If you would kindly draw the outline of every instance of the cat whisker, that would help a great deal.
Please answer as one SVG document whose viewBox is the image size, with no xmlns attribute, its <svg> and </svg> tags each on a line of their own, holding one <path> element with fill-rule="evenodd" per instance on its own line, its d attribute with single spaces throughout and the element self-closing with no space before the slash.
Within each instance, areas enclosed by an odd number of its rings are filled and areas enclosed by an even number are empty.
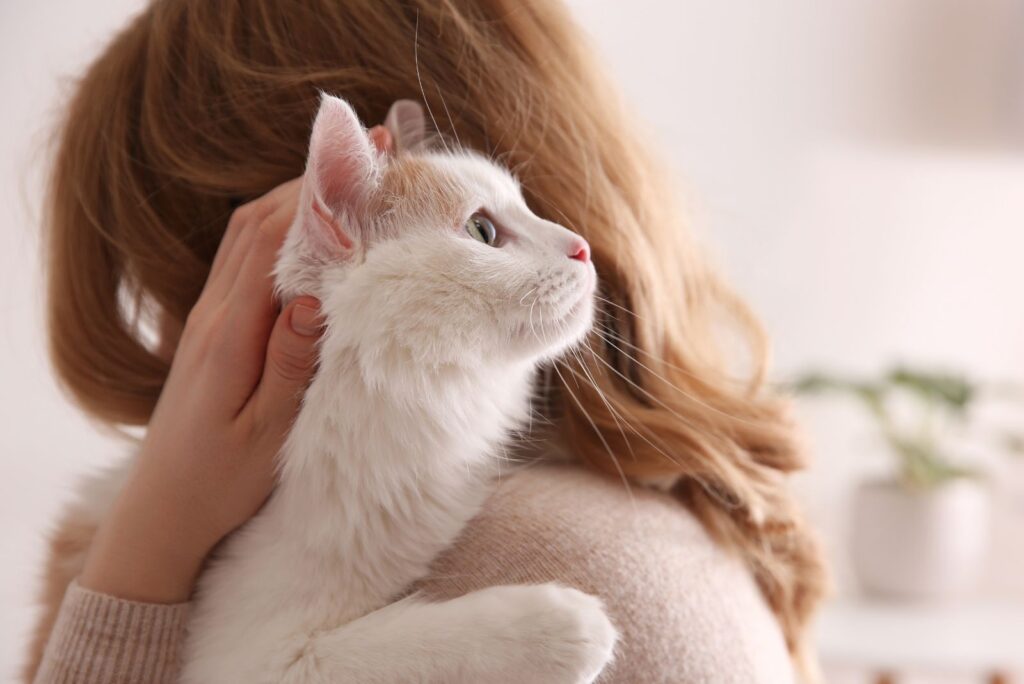
<svg viewBox="0 0 1024 684">
<path fill-rule="evenodd" d="M 581 357 L 580 361 L 581 367 L 586 374 L 588 380 L 593 388 L 598 394 L 612 416 L 613 421 L 616 416 L 621 419 L 623 424 L 630 428 L 630 432 L 638 436 L 643 437 L 639 429 L 624 416 L 614 408 L 604 392 L 598 385 L 593 375 L 587 368 L 583 359 Z M 622 425 L 616 419 L 615 424 L 619 426 L 622 433 Z M 572 369 L 568 369 L 570 372 L 579 374 L 579 372 Z M 623 438 L 628 440 L 626 433 L 623 431 Z M 588 351 L 594 352 L 588 348 Z M 636 455 L 634 452 L 634 459 Z"/>
<path fill-rule="evenodd" d="M 521 161 L 512 169 L 510 171 L 514 177 L 518 179 L 520 176 L 520 171 L 528 167 L 536 156 L 537 150 L 535 149 L 530 155 L 527 159 Z"/>
<path fill-rule="evenodd" d="M 511 156 L 514 150 L 519 149 L 519 145 L 527 125 L 533 121 L 533 103 L 531 99 L 526 99 L 524 108 L 520 111 L 519 122 L 519 131 L 514 141 L 509 147 L 509 156 Z M 516 172 L 512 172 L 513 176 L 517 176 Z"/>
<path fill-rule="evenodd" d="M 534 308 L 537 304 L 537 300 L 535 297 L 531 304 L 528 315 L 528 321 L 530 330 L 535 339 L 539 341 L 542 341 L 533 324 L 533 314 Z"/>
<path fill-rule="evenodd" d="M 446 151 L 450 154 L 451 150 L 443 136 L 441 135 L 439 126 L 430 105 L 424 89 L 418 58 L 418 42 L 419 20 L 419 9 L 417 8 L 416 12 L 414 34 L 414 63 L 418 84 L 425 107 Z"/>
<path fill-rule="evenodd" d="M 525 306 L 524 301 L 526 298 L 538 290 L 540 286 L 534 286 L 520 298 L 519 303 L 521 306 Z"/>
<path fill-rule="evenodd" d="M 752 424 L 752 422 L 729 413 L 711 405 L 692 394 L 685 391 L 624 350 L 619 347 L 610 339 L 595 329 L 595 333 L 602 337 L 606 343 L 678 393 L 686 398 L 711 411 L 740 423 Z M 647 391 L 625 376 L 613 369 L 618 374 L 639 390 L 649 395 Z M 604 363 L 608 365 L 606 361 L 590 349 Z"/>
<path fill-rule="evenodd" d="M 502 445 L 497 445 L 501 452 L 500 454 L 494 454 L 494 461 L 496 469 L 496 478 L 501 481 L 502 475 L 501 467 L 502 461 L 508 461 L 509 459 L 506 448 Z"/>
<path fill-rule="evenodd" d="M 621 334 L 606 327 L 595 326 L 593 332 L 599 335 L 606 341 L 615 345 L 622 345 L 650 359 L 660 365 L 678 372 L 688 377 L 702 379 L 699 375 L 689 369 L 670 363 L 662 357 L 626 340 Z M 722 373 L 718 377 L 727 382 L 736 385 L 744 385 L 746 384 L 741 378 L 729 377 Z M 631 359 L 634 359 L 624 351 L 616 347 L 621 353 Z"/>
<path fill-rule="evenodd" d="M 493 163 L 501 164 L 500 159 L 503 153 L 497 152 L 498 148 L 503 140 L 506 133 L 507 133 L 507 129 L 502 131 L 501 135 L 496 143 L 491 143 L 489 139 L 489 135 L 485 134 L 488 138 L 487 144 L 488 148 L 488 152 L 487 155 L 489 160 Z"/>
<path fill-rule="evenodd" d="M 575 225 L 558 206 L 554 204 L 549 200 L 537 194 L 537 195 L 541 202 L 558 214 L 564 223 L 564 227 L 568 228 L 574 232 L 582 234 Z"/>
<path fill-rule="evenodd" d="M 598 300 L 614 307 L 626 313 L 640 321 L 644 320 L 640 316 L 631 310 L 607 298 L 601 296 L 595 293 L 593 297 Z"/>
<path fill-rule="evenodd" d="M 629 422 L 612 406 L 605 394 L 594 378 L 578 349 L 573 348 L 572 353 L 579 363 L 591 386 L 609 411 L 624 440 L 634 463 L 637 459 L 636 455 L 620 420 L 621 417 L 627 423 Z M 571 367 L 569 371 L 576 372 Z"/>
<path fill-rule="evenodd" d="M 609 364 L 592 349 L 588 347 L 589 351 L 602 363 L 617 375 L 652 399 L 679 419 L 682 423 L 696 427 L 673 410 L 648 392 L 634 383 Z M 726 497 L 702 477 L 697 476 L 693 477 L 705 491 L 725 507 L 734 509 L 740 506 L 737 502 Z M 685 468 L 679 461 L 664 450 L 658 447 L 641 433 L 637 432 L 638 436 L 658 451 L 671 462 Z"/>
<path fill-rule="evenodd" d="M 450 127 L 455 138 L 458 146 L 461 150 L 463 148 L 448 107 L 440 88 L 435 81 L 435 89 L 437 92 L 440 99 L 446 115 L 449 121 Z"/>
<path fill-rule="evenodd" d="M 662 443 L 656 443 L 635 425 L 631 423 L 623 416 L 609 406 L 613 416 L 618 415 L 634 435 L 638 437 L 658 453 L 669 462 L 683 468 L 683 464 L 673 455 L 668 451 L 666 446 Z M 626 438 L 625 432 L 623 433 L 624 440 Z M 623 429 L 620 424 L 620 431 Z"/>
<path fill-rule="evenodd" d="M 545 398 L 550 396 L 551 386 L 551 371 L 550 364 L 544 364 L 541 368 L 541 386 L 539 396 Z M 550 425 L 554 425 L 554 421 L 550 420 L 542 411 L 534 408 L 535 404 L 531 403 L 531 422 L 534 416 Z"/>
<path fill-rule="evenodd" d="M 616 331 L 595 326 L 593 332 L 601 337 L 607 342 L 625 346 L 668 368 L 675 370 L 690 377 L 698 377 L 692 371 L 673 364 L 661 357 L 646 350 L 639 346 L 629 342 Z M 625 355 L 625 352 L 620 349 L 618 350 Z"/>
<path fill-rule="evenodd" d="M 634 434 L 640 438 L 670 462 L 683 467 L 683 464 L 679 462 L 677 458 L 669 453 L 663 444 L 659 446 L 653 442 L 640 430 L 634 425 L 627 423 Z"/>
<path fill-rule="evenodd" d="M 582 403 L 573 392 L 557 367 L 557 362 L 552 364 L 552 368 L 562 381 L 562 386 L 565 388 L 583 416 L 591 427 L 604 447 L 618 472 L 629 496 L 631 503 L 635 511 L 636 505 L 633 493 L 627 477 L 613 451 L 602 433 L 586 410 Z"/>
<path fill-rule="evenodd" d="M 683 423 L 694 428 L 698 427 L 690 420 L 686 418 L 673 409 L 661 399 L 622 373 L 598 354 L 593 349 L 588 347 L 589 351 L 593 354 L 596 359 L 624 381 L 641 393 L 646 397 L 668 411 L 675 417 Z M 685 392 L 684 396 L 690 397 Z"/>
</svg>

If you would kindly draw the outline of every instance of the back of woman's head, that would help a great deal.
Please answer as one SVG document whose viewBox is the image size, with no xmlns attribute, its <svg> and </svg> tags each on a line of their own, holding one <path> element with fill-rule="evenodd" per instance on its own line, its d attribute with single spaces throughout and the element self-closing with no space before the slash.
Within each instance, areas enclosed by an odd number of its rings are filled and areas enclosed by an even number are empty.
<svg viewBox="0 0 1024 684">
<path fill-rule="evenodd" d="M 587 351 L 555 368 L 544 402 L 567 449 L 581 460 L 612 475 L 670 484 L 719 540 L 742 553 L 776 613 L 795 655 L 801 651 L 805 623 L 822 590 L 822 572 L 815 549 L 779 477 L 802 464 L 783 403 L 762 390 L 766 344 L 755 322 L 694 249 L 670 191 L 563 8 L 547 0 L 350 0 L 217 0 L 160 0 L 139 15 L 86 73 L 67 112 L 52 178 L 49 225 L 49 317 L 53 360 L 63 382 L 86 411 L 107 423 L 144 424 L 152 412 L 169 367 L 144 323 L 160 318 L 167 332 L 182 324 L 201 289 L 232 208 L 302 173 L 310 127 L 322 90 L 348 99 L 365 122 L 381 121 L 394 99 L 425 100 L 441 133 L 502 160 L 516 171 L 534 211 L 587 237 L 602 284 L 601 312 Z M 721 349 L 743 343 L 750 378 L 737 379 Z"/>
</svg>

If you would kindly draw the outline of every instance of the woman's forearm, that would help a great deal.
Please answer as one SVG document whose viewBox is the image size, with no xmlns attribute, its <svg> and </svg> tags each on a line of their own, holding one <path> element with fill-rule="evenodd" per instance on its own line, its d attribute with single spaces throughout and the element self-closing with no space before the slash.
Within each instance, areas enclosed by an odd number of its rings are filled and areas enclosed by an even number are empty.
<svg viewBox="0 0 1024 684">
<path fill-rule="evenodd" d="M 173 604 L 188 601 L 210 545 L 204 538 L 188 531 L 198 523 L 182 519 L 188 515 L 187 507 L 164 502 L 169 489 L 159 483 L 148 484 L 139 473 L 133 473 L 129 487 L 125 487 L 92 542 L 79 581 L 82 588 L 128 600 L 148 603 Z"/>
</svg>

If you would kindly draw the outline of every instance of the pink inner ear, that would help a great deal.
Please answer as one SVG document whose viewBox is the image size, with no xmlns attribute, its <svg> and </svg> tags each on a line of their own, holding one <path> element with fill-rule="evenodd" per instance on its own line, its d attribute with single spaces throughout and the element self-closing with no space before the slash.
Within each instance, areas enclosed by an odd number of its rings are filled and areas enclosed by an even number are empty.
<svg viewBox="0 0 1024 684">
<path fill-rule="evenodd" d="M 350 236 L 343 230 L 338 221 L 318 198 L 314 197 L 311 201 L 312 216 L 318 225 L 311 227 L 312 237 L 322 250 L 335 258 L 341 258 L 354 248 L 354 244 Z"/>
<path fill-rule="evenodd" d="M 354 246 L 364 236 L 358 235 L 359 219 L 378 181 L 381 170 L 377 153 L 353 109 L 344 100 L 324 94 L 312 129 L 305 181 L 309 190 L 304 222 L 308 243 L 318 257 L 334 260 L 347 258 Z"/>
<path fill-rule="evenodd" d="M 375 184 L 378 172 L 377 156 L 365 131 L 351 107 L 341 99 L 325 95 L 314 123 L 310 144 L 308 170 L 316 196 L 328 210 L 335 212 L 345 209 L 359 211 Z"/>
</svg>

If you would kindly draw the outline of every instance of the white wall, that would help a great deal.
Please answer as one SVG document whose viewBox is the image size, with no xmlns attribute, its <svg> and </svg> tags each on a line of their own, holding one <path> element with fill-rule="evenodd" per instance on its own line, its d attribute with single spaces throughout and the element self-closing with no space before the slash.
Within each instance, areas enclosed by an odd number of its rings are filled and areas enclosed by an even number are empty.
<svg viewBox="0 0 1024 684">
<path fill-rule="evenodd" d="M 779 379 L 813 366 L 867 373 L 899 360 L 961 368 L 979 377 L 1024 379 L 1024 313 L 1017 294 L 1024 291 L 1024 144 L 1020 97 L 1024 95 L 1023 2 L 1019 0 L 845 0 L 823 3 L 810 0 L 663 3 L 653 0 L 619 3 L 573 2 L 633 102 L 641 120 L 651 123 L 699 208 L 697 227 L 732 279 L 762 317 L 774 339 Z M 832 404 L 801 406 L 815 449 L 816 464 L 797 484 L 833 552 L 841 592 L 852 590 L 843 552 L 845 509 L 852 482 L 889 464 L 852 406 Z M 1024 473 L 1004 466 L 1000 474 L 1001 531 L 985 592 L 1024 599 L 1024 553 L 1014 541 L 1024 529 Z"/>
<path fill-rule="evenodd" d="M 988 376 L 1024 379 L 1024 313 L 1017 296 L 1024 291 L 1024 271 L 1018 262 L 1024 251 L 1024 161 L 1017 151 L 1023 129 L 1009 113 L 1024 92 L 1024 71 L 1006 66 L 1024 63 L 1024 50 L 1011 57 L 1023 15 L 1021 0 L 783 0 L 571 1 L 639 112 L 637 125 L 651 127 L 696 202 L 700 233 L 773 333 L 782 375 L 814 363 L 866 371 L 897 358 L 954 364 Z M 0 5 L 0 229 L 0 411 L 0 487 L 0 680 L 9 679 L 29 620 L 29 599 L 41 554 L 40 535 L 76 474 L 107 459 L 121 448 L 98 434 L 62 401 L 46 367 L 37 263 L 40 174 L 49 129 L 72 78 L 139 1 L 7 0 Z M 844 498 L 852 479 L 882 463 L 856 420 L 841 405 L 805 408 L 819 461 L 799 486 L 840 559 Z M 1024 562 L 1005 553 L 986 589 L 1024 598 Z M 1019 532 L 1024 521 L 1006 516 L 1003 529 Z"/>
<path fill-rule="evenodd" d="M 31 600 L 42 557 L 42 536 L 61 501 L 65 499 L 76 474 L 105 461 L 117 448 L 86 423 L 61 397 L 48 369 L 42 325 L 43 305 L 39 268 L 39 198 L 50 129 L 72 79 L 139 3 L 134 0 L 106 0 L 98 2 L 4 0 L 0 5 L 0 178 L 0 350 L 0 608 L 0 681 L 13 681 L 31 619 Z"/>
</svg>

